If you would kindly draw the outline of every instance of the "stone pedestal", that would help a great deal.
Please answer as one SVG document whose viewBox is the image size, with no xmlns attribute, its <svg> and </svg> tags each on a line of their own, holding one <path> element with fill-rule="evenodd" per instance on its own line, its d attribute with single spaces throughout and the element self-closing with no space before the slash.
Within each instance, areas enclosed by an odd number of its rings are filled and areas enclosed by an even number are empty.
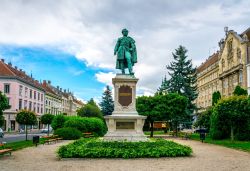
<svg viewBox="0 0 250 171">
<path fill-rule="evenodd" d="M 121 140 L 134 141 L 146 141 L 147 139 L 142 130 L 146 116 L 137 115 L 139 114 L 136 110 L 136 86 L 138 79 L 133 76 L 129 75 L 122 74 L 118 74 L 112 80 L 114 87 L 114 110 L 112 114 L 104 117 L 106 121 L 108 127 L 108 131 L 104 138 L 106 140 L 112 140 L 117 141 Z"/>
</svg>

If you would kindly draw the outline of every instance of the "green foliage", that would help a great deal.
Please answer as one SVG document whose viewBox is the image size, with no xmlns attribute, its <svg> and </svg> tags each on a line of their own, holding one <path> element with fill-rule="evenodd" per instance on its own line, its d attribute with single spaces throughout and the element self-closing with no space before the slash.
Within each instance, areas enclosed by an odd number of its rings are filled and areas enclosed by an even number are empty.
<svg viewBox="0 0 250 171">
<path fill-rule="evenodd" d="M 54 117 L 54 115 L 50 114 L 44 114 L 43 116 L 42 114 L 41 121 L 43 124 L 48 124 L 48 136 L 49 134 L 49 126 L 52 122 Z"/>
<path fill-rule="evenodd" d="M 54 116 L 55 115 L 49 114 L 44 114 L 43 116 L 42 114 L 41 121 L 43 124 L 51 124 L 53 120 Z"/>
<path fill-rule="evenodd" d="M 34 112 L 25 110 L 21 110 L 21 111 L 17 113 L 16 120 L 19 124 L 28 125 L 33 125 L 37 124 L 37 120 L 36 116 Z"/>
<path fill-rule="evenodd" d="M 64 127 L 70 127 L 75 128 L 82 132 L 91 132 L 95 135 L 98 136 L 103 136 L 106 132 L 106 127 L 102 119 L 91 117 L 93 118 L 82 117 L 74 116 L 70 116 L 72 117 L 68 117 L 66 122 L 64 123 Z"/>
<path fill-rule="evenodd" d="M 209 108 L 205 111 L 199 114 L 198 115 L 197 121 L 195 122 L 194 126 L 196 127 L 200 126 L 199 127 L 207 128 L 209 131 L 210 127 L 210 118 L 212 114 L 213 110 L 212 106 L 211 108 Z"/>
<path fill-rule="evenodd" d="M 153 142 L 119 142 L 113 141 L 109 142 L 96 139 L 81 139 L 75 142 L 68 145 L 62 146 L 59 148 L 58 153 L 59 157 L 64 158 L 127 158 L 125 159 L 132 158 L 149 158 L 170 157 L 188 156 L 192 153 L 192 149 L 190 147 L 178 144 L 174 142 L 161 139 L 157 140 Z"/>
<path fill-rule="evenodd" d="M 79 139 L 82 135 L 82 133 L 78 130 L 74 128 L 70 128 L 66 127 L 64 128 L 60 128 L 54 131 L 54 135 L 58 135 L 58 136 L 63 138 L 65 140 L 72 140 Z"/>
<path fill-rule="evenodd" d="M 218 102 L 214 108 L 211 118 L 211 123 L 210 134 L 213 139 L 223 139 L 231 137 L 231 140 L 234 140 L 234 137 L 239 140 L 249 140 L 250 138 L 249 133 L 250 135 L 250 106 L 249 99 L 245 96 L 233 96 L 221 100 Z"/>
<path fill-rule="evenodd" d="M 58 115 L 56 115 L 53 119 L 51 125 L 54 130 L 59 129 L 57 128 L 62 128 L 66 120 L 66 116 L 62 114 Z"/>
<path fill-rule="evenodd" d="M 179 46 L 175 51 L 173 54 L 174 61 L 170 63 L 167 67 L 170 78 L 168 81 L 166 78 L 164 79 L 161 86 L 159 89 L 160 92 L 171 93 L 177 93 L 186 97 L 187 97 L 188 101 L 187 108 L 187 113 L 188 113 L 190 117 L 186 117 L 186 124 L 191 123 L 191 118 L 192 120 L 191 115 L 196 108 L 195 103 L 192 102 L 198 97 L 196 81 L 197 79 L 196 71 L 196 68 L 193 68 L 192 63 L 192 61 L 187 59 L 188 58 L 186 54 L 187 53 L 187 49 L 183 46 Z"/>
<path fill-rule="evenodd" d="M 239 96 L 243 95 L 247 96 L 248 94 L 247 90 L 246 90 L 242 88 L 238 85 L 237 85 L 234 90 L 233 95 Z"/>
<path fill-rule="evenodd" d="M 91 100 L 85 105 L 79 109 L 78 108 L 77 114 L 78 116 L 85 117 L 97 117 L 103 119 L 103 116 L 99 108 L 96 104 L 93 99 L 89 99 Z"/>
<path fill-rule="evenodd" d="M 104 116 L 105 115 L 111 115 L 114 110 L 114 102 L 112 97 L 112 93 L 108 85 L 106 88 L 106 89 L 103 94 L 101 103 L 100 104 L 101 110 Z"/>
<path fill-rule="evenodd" d="M 147 119 L 151 124 L 151 133 L 152 131 L 151 138 L 153 135 L 153 128 L 152 126 L 154 121 L 159 120 L 171 120 L 176 129 L 179 123 L 186 119 L 187 115 L 186 111 L 187 103 L 187 98 L 176 93 L 168 93 L 170 94 L 162 95 L 157 95 L 148 97 L 144 96 L 138 97 L 137 99 L 137 103 L 136 107 L 139 114 L 142 115 L 148 116 Z"/>
<path fill-rule="evenodd" d="M 2 93 L 0 90 L 0 127 L 2 127 L 4 123 L 3 111 L 10 108 L 12 106 L 9 105 L 7 97 L 3 94 Z"/>
<path fill-rule="evenodd" d="M 22 124 L 26 126 L 25 129 L 26 127 L 26 142 L 27 140 L 27 133 L 28 135 L 27 129 L 27 125 L 33 125 L 37 124 L 37 119 L 35 113 L 31 111 L 21 110 L 21 112 L 20 110 L 18 114 L 17 112 L 16 121 L 20 124 Z"/>
<path fill-rule="evenodd" d="M 213 93 L 212 96 L 212 106 L 213 106 L 221 99 L 221 95 L 219 91 L 217 91 Z"/>
</svg>

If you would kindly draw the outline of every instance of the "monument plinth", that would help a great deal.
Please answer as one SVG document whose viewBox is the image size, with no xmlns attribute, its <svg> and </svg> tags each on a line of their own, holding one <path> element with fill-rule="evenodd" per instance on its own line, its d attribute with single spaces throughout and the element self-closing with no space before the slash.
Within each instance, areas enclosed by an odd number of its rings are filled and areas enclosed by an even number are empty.
<svg viewBox="0 0 250 171">
<path fill-rule="evenodd" d="M 146 141 L 147 139 L 143 132 L 143 127 L 146 116 L 137 115 L 139 114 L 136 110 L 136 85 L 139 80 L 132 75 L 124 74 L 117 74 L 115 78 L 111 79 L 114 86 L 114 110 L 112 114 L 104 117 L 106 121 L 108 127 L 108 131 L 104 138 L 106 140 L 113 140 L 142 141 Z"/>
</svg>

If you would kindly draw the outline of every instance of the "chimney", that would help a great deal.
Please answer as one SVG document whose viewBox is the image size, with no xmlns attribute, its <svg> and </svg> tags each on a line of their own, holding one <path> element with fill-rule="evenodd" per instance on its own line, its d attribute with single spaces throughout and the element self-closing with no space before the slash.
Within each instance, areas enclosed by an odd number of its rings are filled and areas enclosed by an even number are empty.
<svg viewBox="0 0 250 171">
<path fill-rule="evenodd" d="M 51 81 L 49 79 L 48 82 L 49 86 L 51 83 Z"/>
<path fill-rule="evenodd" d="M 16 65 L 15 67 L 16 71 L 18 68 Z"/>
<path fill-rule="evenodd" d="M 10 66 L 12 66 L 12 63 L 10 62 L 7 64 Z"/>
<path fill-rule="evenodd" d="M 4 64 L 4 59 L 2 59 L 1 60 Z"/>
<path fill-rule="evenodd" d="M 60 92 L 62 92 L 62 88 L 60 88 Z"/>
<path fill-rule="evenodd" d="M 57 90 L 59 90 L 59 86 L 57 86 Z"/>
<path fill-rule="evenodd" d="M 19 70 L 22 72 L 22 69 Z"/>
<path fill-rule="evenodd" d="M 66 93 L 66 89 L 64 89 L 64 93 Z"/>
<path fill-rule="evenodd" d="M 46 86 L 46 80 L 43 80 L 43 85 Z"/>
</svg>

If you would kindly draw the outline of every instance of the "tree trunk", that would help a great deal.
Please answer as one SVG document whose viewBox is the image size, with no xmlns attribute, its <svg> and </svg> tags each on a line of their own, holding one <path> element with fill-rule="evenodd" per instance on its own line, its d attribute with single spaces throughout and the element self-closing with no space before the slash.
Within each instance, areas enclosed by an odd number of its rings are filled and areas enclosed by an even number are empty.
<svg viewBox="0 0 250 171">
<path fill-rule="evenodd" d="M 27 136 L 28 132 L 27 129 L 27 125 L 25 125 L 26 138 L 26 142 L 27 140 Z"/>
<path fill-rule="evenodd" d="M 150 121 L 151 132 L 150 135 L 151 139 L 153 136 L 153 125 L 154 121 Z"/>
<path fill-rule="evenodd" d="M 48 131 L 47 135 L 49 136 L 49 124 L 47 124 L 48 126 Z"/>
<path fill-rule="evenodd" d="M 231 127 L 231 141 L 234 141 L 234 132 L 232 124 Z"/>
</svg>

